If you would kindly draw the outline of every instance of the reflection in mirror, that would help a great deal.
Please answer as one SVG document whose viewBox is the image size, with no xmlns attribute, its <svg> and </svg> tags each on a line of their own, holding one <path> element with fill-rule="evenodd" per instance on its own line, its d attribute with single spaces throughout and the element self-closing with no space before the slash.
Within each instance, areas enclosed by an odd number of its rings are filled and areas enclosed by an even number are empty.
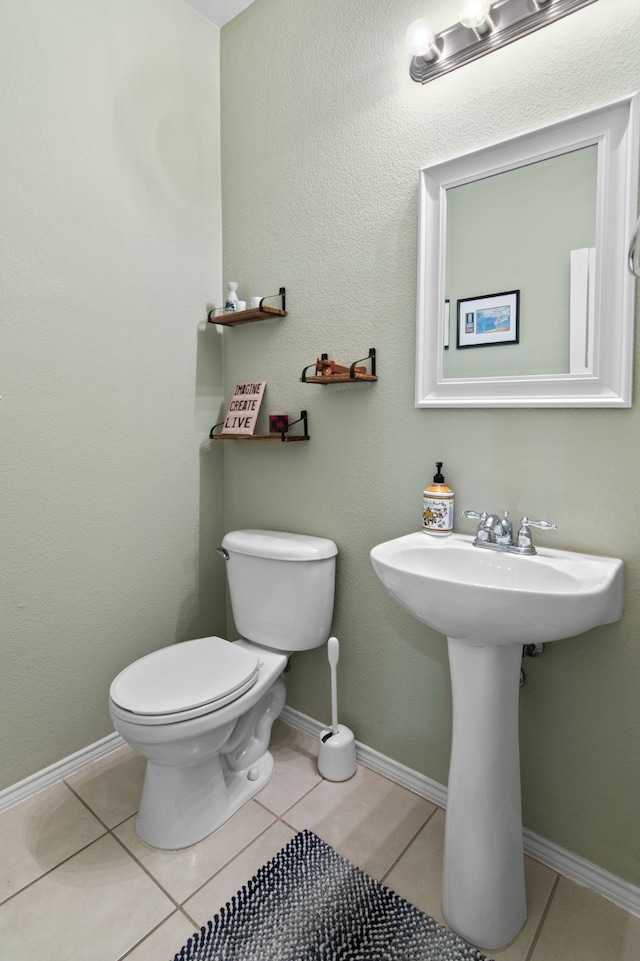
<svg viewBox="0 0 640 961">
<path fill-rule="evenodd" d="M 628 242 L 636 219 L 638 160 L 638 98 L 634 97 L 421 171 L 416 396 L 416 406 L 631 406 L 634 282 L 626 267 Z"/>
<path fill-rule="evenodd" d="M 445 296 L 454 307 L 450 312 L 449 343 L 459 347 L 445 352 L 444 377 L 461 377 L 570 373 L 570 327 L 571 251 L 595 247 L 597 148 L 592 146 L 452 188 L 447 193 Z M 520 292 L 518 339 L 506 337 L 499 327 L 482 339 L 480 346 L 495 347 L 490 350 L 460 350 L 465 318 L 461 313 L 461 303 L 509 290 L 515 281 Z"/>
</svg>

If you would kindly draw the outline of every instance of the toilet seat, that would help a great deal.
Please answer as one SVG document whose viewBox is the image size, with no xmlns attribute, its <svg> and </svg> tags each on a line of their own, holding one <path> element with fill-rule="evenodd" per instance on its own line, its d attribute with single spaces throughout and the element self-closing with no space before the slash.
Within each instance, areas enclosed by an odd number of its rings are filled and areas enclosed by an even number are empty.
<svg viewBox="0 0 640 961">
<path fill-rule="evenodd" d="M 256 683 L 260 664 L 258 657 L 255 653 L 219 637 L 208 637 L 189 641 L 163 648 L 143 657 L 123 670 L 112 682 L 110 696 L 113 705 L 127 715 L 139 717 L 139 723 L 148 724 L 168 723 L 193 718 L 215 711 L 237 699 Z"/>
</svg>

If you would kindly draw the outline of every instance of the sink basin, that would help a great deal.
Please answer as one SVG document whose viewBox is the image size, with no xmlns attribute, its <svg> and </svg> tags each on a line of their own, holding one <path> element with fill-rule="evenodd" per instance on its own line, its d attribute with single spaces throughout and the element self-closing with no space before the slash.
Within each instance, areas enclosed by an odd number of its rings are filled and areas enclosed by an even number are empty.
<svg viewBox="0 0 640 961">
<path fill-rule="evenodd" d="M 443 916 L 451 928 L 478 948 L 497 950 L 512 941 L 526 920 L 518 731 L 519 685 L 523 645 L 559 640 L 620 619 L 623 608 L 623 563 L 620 559 L 542 548 L 535 555 L 526 556 L 474 547 L 470 536 L 456 534 L 440 538 L 417 532 L 378 545 L 370 552 L 373 568 L 391 595 L 418 619 L 447 637 L 453 704 L 452 744 L 447 796 L 442 903 Z"/>
<path fill-rule="evenodd" d="M 620 620 L 623 607 L 623 563 L 620 559 L 542 548 L 532 557 L 474 547 L 470 536 L 454 534 L 442 539 L 417 532 L 377 545 L 371 552 L 371 561 L 378 576 L 391 595 L 417 618 L 444 635 L 477 644 L 523 644 L 547 642 L 577 635 L 594 627 Z"/>
</svg>

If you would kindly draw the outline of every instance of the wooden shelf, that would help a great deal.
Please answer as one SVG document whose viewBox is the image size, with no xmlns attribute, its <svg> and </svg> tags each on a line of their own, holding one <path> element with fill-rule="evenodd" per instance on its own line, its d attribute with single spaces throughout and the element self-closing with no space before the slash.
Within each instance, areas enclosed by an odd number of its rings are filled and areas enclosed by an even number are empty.
<svg viewBox="0 0 640 961">
<path fill-rule="evenodd" d="M 289 423 L 287 431 L 264 434 L 251 434 L 215 433 L 216 428 L 222 427 L 224 422 L 217 424 L 212 427 L 209 435 L 210 440 L 260 441 L 286 443 L 309 441 L 310 437 L 308 434 L 308 415 L 306 410 L 300 410 L 300 417 L 296 420 Z M 298 434 L 290 433 L 289 428 L 297 423 L 302 423 L 303 427 L 303 434 Z"/>
<path fill-rule="evenodd" d="M 364 382 L 375 382 L 379 379 L 376 375 L 376 348 L 370 348 L 367 357 L 355 361 L 348 367 L 339 365 L 328 359 L 328 354 L 322 354 L 315 364 L 311 364 L 303 369 L 300 381 L 304 383 L 324 385 Z M 371 371 L 367 372 L 366 368 L 360 365 L 364 361 L 371 361 Z M 315 373 L 309 377 L 306 372 L 315 367 Z"/>
<path fill-rule="evenodd" d="M 220 434 L 210 435 L 210 439 L 215 440 L 229 440 L 252 441 L 282 442 L 287 443 L 305 441 L 310 441 L 310 435 L 290 435 L 288 432 L 283 434 L 254 435 L 236 434 Z"/>
<path fill-rule="evenodd" d="M 287 316 L 287 311 L 276 308 L 265 306 L 261 308 L 254 308 L 243 311 L 237 312 L 222 313 L 218 315 L 212 315 L 212 311 L 208 317 L 208 322 L 219 325 L 231 327 L 262 321 L 276 317 L 282 317 Z"/>
<path fill-rule="evenodd" d="M 367 374 L 356 374 L 353 378 L 348 374 L 336 374 L 328 376 L 306 376 L 303 383 L 327 385 L 343 383 L 366 382 L 377 382 L 378 376 Z"/>
<path fill-rule="evenodd" d="M 210 310 L 207 319 L 208 323 L 224 326 L 231 327 L 287 316 L 287 312 L 285 308 L 285 299 L 286 293 L 285 288 L 281 287 L 278 294 L 263 298 L 258 308 L 252 308 L 238 312 L 227 312 L 222 308 L 214 308 Z M 281 297 L 283 307 L 279 308 L 264 304 L 265 300 L 273 299 L 271 297 Z"/>
</svg>

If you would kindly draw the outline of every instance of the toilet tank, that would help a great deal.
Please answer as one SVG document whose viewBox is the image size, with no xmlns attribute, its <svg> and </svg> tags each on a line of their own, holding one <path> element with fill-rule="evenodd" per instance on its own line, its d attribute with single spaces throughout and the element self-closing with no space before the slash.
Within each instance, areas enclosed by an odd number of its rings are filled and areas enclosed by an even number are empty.
<svg viewBox="0 0 640 961">
<path fill-rule="evenodd" d="M 252 529 L 234 531 L 225 535 L 221 546 L 227 553 L 227 575 L 235 626 L 242 637 L 273 650 L 291 653 L 318 647 L 326 642 L 330 634 L 334 602 L 336 545 L 331 539 L 284 532 Z"/>
</svg>

